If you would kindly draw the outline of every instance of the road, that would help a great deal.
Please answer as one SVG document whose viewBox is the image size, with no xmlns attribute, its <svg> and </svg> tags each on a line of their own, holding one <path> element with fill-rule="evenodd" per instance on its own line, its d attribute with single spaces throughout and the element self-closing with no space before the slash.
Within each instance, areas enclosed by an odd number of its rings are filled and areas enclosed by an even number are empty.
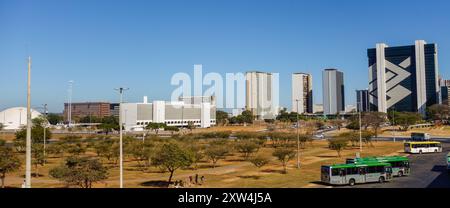
<svg viewBox="0 0 450 208">
<path fill-rule="evenodd" d="M 447 172 L 446 156 L 450 149 L 450 139 L 442 139 L 437 138 L 432 140 L 438 140 L 442 142 L 443 146 L 443 153 L 435 153 L 418 155 L 412 155 L 408 156 L 410 159 L 411 171 L 411 175 L 403 177 L 396 177 L 391 181 L 383 184 L 375 183 L 356 185 L 352 187 L 357 188 L 450 188 L 450 176 Z M 349 186 L 345 186 L 345 188 L 349 188 Z"/>
</svg>

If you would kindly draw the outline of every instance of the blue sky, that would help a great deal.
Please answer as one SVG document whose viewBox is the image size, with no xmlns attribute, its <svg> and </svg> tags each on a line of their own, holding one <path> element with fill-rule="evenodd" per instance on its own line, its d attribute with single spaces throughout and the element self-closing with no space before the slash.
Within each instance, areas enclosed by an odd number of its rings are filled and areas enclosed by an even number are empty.
<svg viewBox="0 0 450 208">
<path fill-rule="evenodd" d="M 391 46 L 413 44 L 415 39 L 423 39 L 430 43 L 438 43 L 440 72 L 444 78 L 450 78 L 450 39 L 450 1 L 446 0 L 393 0 L 362 1 L 358 0 L 263 1 L 259 0 L 179 0 L 152 1 L 86 0 L 41 0 L 37 1 L 9 0 L 0 0 L 0 109 L 16 106 L 26 106 L 26 58 L 29 53 L 33 56 L 32 107 L 48 102 L 50 111 L 60 112 L 67 98 L 68 80 L 74 80 L 73 101 L 117 101 L 118 97 L 113 87 L 126 86 L 130 88 L 125 97 L 129 101 L 140 101 L 142 96 L 147 95 L 150 100 L 161 99 L 168 100 L 175 87 L 170 85 L 171 76 L 177 72 L 193 73 L 193 64 L 203 64 L 203 72 L 241 72 L 256 70 L 280 73 L 280 103 L 290 109 L 291 85 L 291 72 L 312 72 L 315 103 L 322 103 L 321 71 L 325 68 L 334 67 L 344 72 L 347 104 L 355 104 L 354 90 L 367 87 L 367 64 L 366 50 L 379 42 L 384 42 Z"/>
</svg>

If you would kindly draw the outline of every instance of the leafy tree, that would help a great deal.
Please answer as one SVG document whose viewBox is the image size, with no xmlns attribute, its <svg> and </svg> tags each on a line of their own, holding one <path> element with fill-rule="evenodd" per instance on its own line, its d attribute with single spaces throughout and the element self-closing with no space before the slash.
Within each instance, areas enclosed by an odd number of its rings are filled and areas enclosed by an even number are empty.
<svg viewBox="0 0 450 208">
<path fill-rule="evenodd" d="M 275 151 L 271 154 L 275 157 L 282 163 L 283 167 L 283 173 L 286 174 L 287 172 L 287 163 L 296 156 L 296 152 L 293 149 L 289 148 L 278 148 L 274 150 Z"/>
<path fill-rule="evenodd" d="M 372 138 L 375 137 L 376 137 L 374 132 L 368 131 L 362 131 L 361 135 L 363 142 L 367 145 L 373 146 L 372 142 Z"/>
<path fill-rule="evenodd" d="M 258 168 L 260 168 L 264 166 L 269 163 L 269 159 L 266 157 L 260 156 L 256 156 L 254 157 L 249 160 L 252 164 Z"/>
<path fill-rule="evenodd" d="M 64 119 L 62 118 L 64 117 L 58 114 L 51 113 L 46 116 L 46 117 L 48 121 L 51 125 L 55 125 L 59 123 L 63 122 Z"/>
<path fill-rule="evenodd" d="M 164 128 L 165 128 L 168 126 L 164 123 L 154 123 L 152 122 L 150 123 L 144 128 L 153 130 L 157 133 L 155 134 L 158 134 L 159 129 Z"/>
<path fill-rule="evenodd" d="M 76 157 L 70 157 L 66 159 L 65 163 L 61 165 L 50 170 L 50 176 L 64 182 L 68 185 L 76 185 L 82 188 L 91 188 L 93 183 L 99 182 L 108 178 L 107 168 L 102 165 L 102 163 L 95 159 L 92 159 L 85 157 L 80 158 Z"/>
<path fill-rule="evenodd" d="M 33 125 L 32 126 L 31 133 L 32 143 L 43 143 L 44 139 L 44 125 L 46 121 L 42 118 L 38 117 L 32 120 Z M 15 134 L 16 140 L 21 140 L 25 141 L 26 139 L 26 135 L 27 131 L 26 127 L 23 127 L 23 128 L 16 132 Z M 47 141 L 52 137 L 52 134 L 50 130 L 51 129 L 45 128 L 46 134 L 45 132 L 45 137 Z"/>
<path fill-rule="evenodd" d="M 225 158 L 225 157 L 229 152 L 227 145 L 214 144 L 210 144 L 205 151 L 205 156 L 206 154 L 207 158 L 211 160 L 213 164 L 213 168 L 217 167 L 216 166 L 216 163 L 221 159 Z"/>
<path fill-rule="evenodd" d="M 243 111 L 241 115 L 242 116 L 242 120 L 245 124 L 246 123 L 252 124 L 255 118 L 255 117 L 251 111 L 247 110 Z"/>
<path fill-rule="evenodd" d="M 330 121 L 332 125 L 337 127 L 339 131 L 344 125 L 345 121 L 341 119 L 335 118 L 337 119 L 333 119 Z"/>
<path fill-rule="evenodd" d="M 147 140 L 143 143 L 140 141 L 136 140 L 128 145 L 127 146 L 127 152 L 129 152 L 133 158 L 137 161 L 139 167 L 143 170 L 148 167 L 150 166 L 151 157 L 155 155 L 154 154 L 155 144 L 151 141 Z"/>
<path fill-rule="evenodd" d="M 394 115 L 395 123 L 401 126 L 404 131 L 408 130 L 409 126 L 416 124 L 422 120 L 422 116 L 418 113 L 412 112 L 394 112 Z"/>
<path fill-rule="evenodd" d="M 190 121 L 189 120 L 187 128 L 192 131 L 194 128 L 195 130 L 195 127 L 194 122 Z"/>
<path fill-rule="evenodd" d="M 450 108 L 448 105 L 436 104 L 431 106 L 427 109 L 428 117 L 434 120 L 438 120 L 442 122 L 444 122 L 444 120 L 448 119 L 448 118 L 450 114 Z"/>
<path fill-rule="evenodd" d="M 6 176 L 6 174 L 17 170 L 21 167 L 21 162 L 19 158 L 15 155 L 12 149 L 4 146 L 0 146 L 0 173 L 1 187 L 4 188 L 4 184 Z"/>
<path fill-rule="evenodd" d="M 31 154 L 32 152 L 32 163 L 35 167 L 35 173 L 36 177 L 39 177 L 39 166 L 44 166 L 46 161 L 46 157 L 44 154 L 43 149 L 43 145 L 41 144 L 33 144 Z"/>
<path fill-rule="evenodd" d="M 177 144 L 171 143 L 167 143 L 169 144 L 164 144 L 161 148 L 152 158 L 152 163 L 156 166 L 158 166 L 171 173 L 169 177 L 168 182 L 170 184 L 174 173 L 177 169 L 185 167 L 189 167 L 192 163 L 192 160 L 188 152 L 179 147 Z"/>
<path fill-rule="evenodd" d="M 117 141 L 108 139 L 109 140 L 103 140 L 99 141 L 94 144 L 94 149 L 98 157 L 106 158 L 108 160 L 106 161 L 113 162 L 115 165 L 118 162 L 120 154 L 119 149 L 120 147 Z"/>
<path fill-rule="evenodd" d="M 376 137 L 378 136 L 379 128 L 380 130 L 381 126 L 387 122 L 387 114 L 382 112 L 367 112 L 362 115 L 361 121 L 363 126 L 367 129 L 367 127 L 371 126 L 373 129 Z"/>
<path fill-rule="evenodd" d="M 64 155 L 65 147 L 62 143 L 58 142 L 59 143 L 55 143 L 47 145 L 46 150 L 47 153 L 50 154 L 51 154 L 57 157 L 63 157 Z"/>
<path fill-rule="evenodd" d="M 192 162 L 194 170 L 195 169 L 197 169 L 198 165 L 199 162 L 205 157 L 204 150 L 199 144 L 198 144 L 187 145 L 187 149 L 190 155 Z"/>
<path fill-rule="evenodd" d="M 175 126 L 165 126 L 164 129 L 164 131 L 168 131 L 172 132 L 173 135 L 173 132 L 178 132 L 179 130 L 179 128 Z"/>
<path fill-rule="evenodd" d="M 114 116 L 107 116 L 109 117 L 104 117 L 101 119 L 101 123 L 99 126 L 100 130 L 101 128 L 106 135 L 114 130 L 118 131 L 120 127 L 118 117 Z"/>
<path fill-rule="evenodd" d="M 334 150 L 336 151 L 339 157 L 341 157 L 341 151 L 346 148 L 348 144 L 348 140 L 344 138 L 333 138 L 328 140 L 329 144 L 329 149 Z"/>
<path fill-rule="evenodd" d="M 74 142 L 76 143 L 70 143 L 65 145 L 65 151 L 73 156 L 78 156 L 85 153 L 86 152 L 86 148 L 84 147 L 83 143 L 79 142 Z"/>
<path fill-rule="evenodd" d="M 216 118 L 217 124 L 225 125 L 228 121 L 229 118 L 228 113 L 223 111 L 217 110 L 216 113 Z"/>
<path fill-rule="evenodd" d="M 259 150 L 259 145 L 253 141 L 249 140 L 240 140 L 235 146 L 235 147 L 238 151 L 238 152 L 242 153 L 245 160 L 247 160 L 251 155 Z"/>
</svg>

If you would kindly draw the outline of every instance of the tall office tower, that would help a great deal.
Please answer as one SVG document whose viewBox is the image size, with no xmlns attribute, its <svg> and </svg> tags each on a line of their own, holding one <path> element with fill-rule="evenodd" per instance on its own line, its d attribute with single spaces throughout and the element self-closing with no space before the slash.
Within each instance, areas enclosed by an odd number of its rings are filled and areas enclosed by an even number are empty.
<svg viewBox="0 0 450 208">
<path fill-rule="evenodd" d="M 344 84 L 344 80 L 343 73 L 335 69 L 325 69 L 323 72 L 323 105 L 324 115 L 330 115 L 339 113 L 345 111 L 345 105 Z"/>
<path fill-rule="evenodd" d="M 292 74 L 292 112 L 297 112 L 301 114 L 304 113 L 313 113 L 313 106 L 312 83 L 312 77 L 310 74 L 302 73 L 296 73 Z"/>
<path fill-rule="evenodd" d="M 391 109 L 398 111 L 420 112 L 423 116 L 426 111 L 426 107 L 440 102 L 439 95 L 437 48 L 437 44 L 427 44 L 422 40 L 417 40 L 414 45 L 394 47 L 388 47 L 385 43 L 377 44 L 376 48 L 368 49 L 369 69 L 369 99 L 371 111 L 387 112 Z"/>
<path fill-rule="evenodd" d="M 274 100 L 275 96 L 273 94 L 273 75 L 270 73 L 254 71 L 252 72 L 246 72 L 246 110 L 250 110 L 252 112 L 256 119 L 274 119 L 278 113 L 278 107 L 274 105 Z"/>
<path fill-rule="evenodd" d="M 440 94 L 441 102 L 442 104 L 450 106 L 450 87 L 450 80 L 448 80 L 440 79 Z"/>
<path fill-rule="evenodd" d="M 357 112 L 368 112 L 369 110 L 369 98 L 368 91 L 367 89 L 365 90 L 356 90 L 356 104 Z"/>
</svg>

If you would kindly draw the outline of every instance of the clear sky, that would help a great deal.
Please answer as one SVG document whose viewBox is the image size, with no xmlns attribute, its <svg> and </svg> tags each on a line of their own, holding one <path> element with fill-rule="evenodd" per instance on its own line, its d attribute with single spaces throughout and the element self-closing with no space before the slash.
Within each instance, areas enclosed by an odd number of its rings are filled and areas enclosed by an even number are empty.
<svg viewBox="0 0 450 208">
<path fill-rule="evenodd" d="M 344 72 L 347 104 L 355 104 L 354 89 L 367 88 L 368 71 L 366 50 L 383 41 L 391 46 L 413 44 L 415 39 L 423 39 L 430 43 L 438 43 L 440 72 L 444 78 L 450 78 L 450 0 L 381 0 L 373 1 L 351 0 L 294 0 L 290 1 L 236 0 L 166 0 L 162 1 L 112 0 L 41 0 L 37 1 L 9 0 L 0 0 L 0 109 L 26 105 L 26 58 L 29 53 L 33 57 L 32 98 L 32 107 L 48 102 L 50 111 L 61 112 L 67 99 L 68 80 L 74 80 L 73 101 L 118 101 L 118 94 L 112 89 L 121 85 L 131 88 L 125 95 L 126 101 L 140 101 L 145 94 L 150 100 L 159 99 L 168 100 L 175 87 L 170 85 L 171 76 L 177 72 L 193 73 L 193 64 L 203 64 L 203 71 L 220 73 L 256 70 L 280 73 L 280 103 L 290 109 L 291 89 L 291 72 L 312 72 L 315 103 L 322 103 L 322 70 L 331 66 Z"/>
</svg>

